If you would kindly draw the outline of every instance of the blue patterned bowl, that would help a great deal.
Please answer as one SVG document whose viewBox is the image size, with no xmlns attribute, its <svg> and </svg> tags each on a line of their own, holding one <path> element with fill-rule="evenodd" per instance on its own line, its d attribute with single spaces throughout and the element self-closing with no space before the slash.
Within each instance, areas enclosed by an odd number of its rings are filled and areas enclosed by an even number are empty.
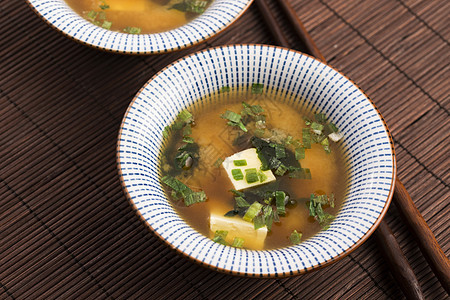
<svg viewBox="0 0 450 300">
<path fill-rule="evenodd" d="M 236 45 L 213 48 L 187 56 L 166 67 L 145 84 L 133 100 L 124 117 L 118 139 L 117 158 L 120 177 L 125 192 L 137 213 L 151 230 L 172 248 L 199 263 L 216 270 L 236 275 L 260 277 L 281 277 L 304 273 L 330 264 L 342 258 L 357 248 L 373 233 L 388 209 L 393 193 L 396 165 L 393 144 L 385 122 L 375 106 L 359 88 L 341 73 L 311 57 L 298 52 L 278 47 L 261 45 Z M 162 133 L 165 126 L 170 124 L 181 110 L 193 104 L 201 106 L 205 96 L 224 87 L 250 86 L 254 82 L 295 94 L 295 100 L 308 109 L 322 111 L 338 126 L 344 135 L 342 146 L 349 175 L 346 198 L 336 218 L 328 229 L 297 245 L 279 249 L 260 251 L 238 249 L 216 243 L 195 231 L 179 217 L 164 194 L 159 178 L 159 164 L 158 159 L 164 140 Z"/>
<path fill-rule="evenodd" d="M 83 44 L 99 49 L 118 53 L 129 54 L 154 54 L 167 52 L 177 50 L 197 44 L 219 33 L 233 23 L 238 17 L 242 15 L 252 2 L 252 0 L 215 0 L 202 15 L 185 25 L 170 31 L 154 34 L 143 34 L 137 35 L 110 31 L 94 25 L 77 14 L 68 6 L 64 0 L 26 0 L 30 6 L 43 20 L 54 28 L 70 38 Z"/>
</svg>

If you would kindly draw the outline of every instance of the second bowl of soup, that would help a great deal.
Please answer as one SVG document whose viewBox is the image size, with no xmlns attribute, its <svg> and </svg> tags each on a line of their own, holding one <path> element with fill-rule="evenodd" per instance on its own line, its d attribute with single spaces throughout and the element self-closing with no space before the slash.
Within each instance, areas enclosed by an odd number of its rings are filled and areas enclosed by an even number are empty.
<svg viewBox="0 0 450 300">
<path fill-rule="evenodd" d="M 54 0 L 50 1 L 34 0 L 27 0 L 32 9 L 47 23 L 65 35 L 81 43 L 100 49 L 119 53 L 134 54 L 154 54 L 177 50 L 197 44 L 215 35 L 229 26 L 250 6 L 252 0 L 93 0 Z"/>
<path fill-rule="evenodd" d="M 329 66 L 301 53 L 277 47 L 258 45 L 240 45 L 214 48 L 185 57 L 162 70 L 143 87 L 131 104 L 124 118 L 119 137 L 117 156 L 120 176 L 126 195 L 146 225 L 172 248 L 197 262 L 217 270 L 237 275 L 267 277 L 287 276 L 306 272 L 329 264 L 343 257 L 362 244 L 375 229 L 385 213 L 391 200 L 395 175 L 395 158 L 389 132 L 373 103 L 346 77 Z"/>
</svg>

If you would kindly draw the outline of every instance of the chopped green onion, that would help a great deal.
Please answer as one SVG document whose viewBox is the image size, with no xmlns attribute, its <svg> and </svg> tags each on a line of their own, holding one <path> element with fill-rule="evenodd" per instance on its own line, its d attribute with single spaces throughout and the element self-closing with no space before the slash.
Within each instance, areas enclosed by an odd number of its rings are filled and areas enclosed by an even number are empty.
<svg viewBox="0 0 450 300">
<path fill-rule="evenodd" d="M 243 208 L 248 207 L 251 205 L 241 196 L 237 196 L 239 197 L 235 197 L 236 205 L 239 208 Z"/>
<path fill-rule="evenodd" d="M 311 179 L 311 174 L 310 169 L 306 168 L 301 168 L 294 171 L 291 171 L 289 175 L 290 178 L 303 179 Z"/>
<path fill-rule="evenodd" d="M 297 232 L 296 230 L 295 230 L 291 233 L 290 238 L 291 243 L 295 245 L 301 243 L 301 240 L 302 234 Z"/>
<path fill-rule="evenodd" d="M 311 125 L 311 130 L 312 128 L 313 132 L 319 135 L 321 134 L 324 128 L 325 127 L 321 124 L 314 122 Z"/>
<path fill-rule="evenodd" d="M 188 186 L 187 186 L 183 183 L 177 179 L 169 175 L 165 175 L 161 180 L 163 183 L 167 185 L 177 193 L 181 194 L 184 197 L 193 192 L 192 191 Z"/>
<path fill-rule="evenodd" d="M 322 140 L 321 144 L 323 147 L 326 153 L 331 153 L 331 148 L 330 150 L 329 142 L 328 138 L 326 138 Z"/>
<path fill-rule="evenodd" d="M 235 166 L 247 166 L 247 161 L 244 159 L 240 160 L 234 160 L 233 162 Z"/>
<path fill-rule="evenodd" d="M 197 192 L 193 192 L 189 194 L 184 198 L 184 202 L 186 206 L 189 206 L 196 203 L 205 202 L 207 198 L 206 195 L 204 191 L 201 191 Z"/>
<path fill-rule="evenodd" d="M 274 219 L 274 213 L 271 205 L 267 205 L 263 207 L 263 212 L 265 223 L 265 224 L 268 230 L 272 230 L 271 229 Z"/>
<path fill-rule="evenodd" d="M 284 158 L 286 157 L 285 147 L 281 145 L 277 144 L 275 146 L 275 155 L 277 159 Z"/>
<path fill-rule="evenodd" d="M 98 12 L 92 10 L 90 11 L 86 14 L 86 18 L 92 22 L 94 22 L 98 14 Z"/>
<path fill-rule="evenodd" d="M 263 205 L 256 201 L 255 200 L 250 206 L 243 217 L 244 220 L 248 222 L 252 222 L 253 220 L 259 213 L 260 212 Z"/>
<path fill-rule="evenodd" d="M 304 159 L 305 159 L 305 148 L 301 147 L 295 149 L 295 157 L 297 160 Z"/>
<path fill-rule="evenodd" d="M 242 248 L 244 244 L 244 239 L 239 237 L 235 237 L 231 246 L 234 247 L 238 248 Z"/>
<path fill-rule="evenodd" d="M 285 205 L 285 200 L 286 196 L 285 192 L 281 191 L 276 191 L 275 194 L 275 198 L 277 210 L 277 213 L 282 216 L 283 216 L 286 214 Z"/>
<path fill-rule="evenodd" d="M 140 34 L 141 30 L 140 28 L 136 27 L 131 27 L 129 26 L 125 28 L 124 27 L 123 31 L 130 34 Z"/>
<path fill-rule="evenodd" d="M 276 170 L 275 169 L 275 174 L 279 176 L 283 176 L 286 172 L 287 170 L 288 172 L 288 168 L 283 164 L 280 164 Z"/>
<path fill-rule="evenodd" d="M 253 220 L 254 226 L 255 231 L 256 230 L 265 226 L 266 225 L 265 220 L 265 219 L 264 215 L 260 215 L 256 216 Z"/>
<path fill-rule="evenodd" d="M 251 168 L 249 169 L 245 169 L 245 178 L 247 182 L 247 183 L 251 183 L 258 182 L 259 180 L 259 179 L 256 168 Z"/>
<path fill-rule="evenodd" d="M 175 195 L 177 199 L 179 195 L 184 198 L 185 205 L 188 206 L 192 205 L 192 204 L 206 201 L 207 197 L 204 191 L 194 192 L 187 186 L 183 183 L 177 179 L 169 175 L 165 175 L 161 180 L 162 182 L 174 190 L 175 192 L 176 193 L 171 195 Z"/>
<path fill-rule="evenodd" d="M 229 190 L 236 196 L 243 197 L 245 197 L 245 194 L 242 192 L 238 191 L 234 189 Z"/>
<path fill-rule="evenodd" d="M 188 110 L 184 109 L 178 114 L 177 119 L 181 121 L 186 123 L 190 123 L 193 119 L 193 116 Z"/>
<path fill-rule="evenodd" d="M 264 85 L 259 83 L 253 83 L 251 89 L 251 93 L 254 94 L 261 94 L 263 93 Z"/>
<path fill-rule="evenodd" d="M 231 90 L 232 89 L 228 86 L 223 86 L 220 90 L 221 93 L 230 92 Z"/>
<path fill-rule="evenodd" d="M 310 149 L 311 147 L 311 137 L 310 132 L 308 128 L 303 128 L 302 131 L 302 139 L 304 147 L 305 148 Z"/>
<path fill-rule="evenodd" d="M 112 24 L 113 23 L 105 20 L 104 19 L 102 26 L 102 28 L 109 30 L 111 28 Z"/>
<path fill-rule="evenodd" d="M 231 171 L 232 177 L 233 175 L 234 180 L 238 181 L 239 180 L 243 180 L 244 176 L 241 170 L 242 169 L 232 169 Z"/>
<path fill-rule="evenodd" d="M 268 177 L 267 176 L 263 171 L 259 170 L 258 173 L 259 181 L 261 182 L 265 182 L 263 181 L 267 180 Z"/>
<path fill-rule="evenodd" d="M 192 143 L 190 144 L 194 143 L 194 139 L 192 137 L 186 136 L 184 137 L 183 137 L 182 141 L 186 143 Z"/>
<path fill-rule="evenodd" d="M 227 110 L 224 114 L 221 115 L 221 117 L 235 123 L 239 123 L 241 120 L 241 115 L 236 113 L 232 111 Z"/>
<path fill-rule="evenodd" d="M 215 233 L 213 240 L 215 242 L 220 244 L 227 245 L 226 240 L 225 241 L 227 234 L 228 236 L 228 231 L 220 230 L 216 230 Z"/>
</svg>

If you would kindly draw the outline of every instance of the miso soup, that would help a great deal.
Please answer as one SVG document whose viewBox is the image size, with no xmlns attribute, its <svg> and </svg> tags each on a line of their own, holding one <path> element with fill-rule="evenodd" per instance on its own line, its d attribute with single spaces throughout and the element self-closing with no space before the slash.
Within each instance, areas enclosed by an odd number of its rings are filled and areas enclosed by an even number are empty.
<svg viewBox="0 0 450 300">
<path fill-rule="evenodd" d="M 181 217 L 197 231 L 219 243 L 249 249 L 272 249 L 297 244 L 328 228 L 341 206 L 346 189 L 347 176 L 339 144 L 341 135 L 336 127 L 321 112 L 309 112 L 302 110 L 301 105 L 293 105 L 290 97 L 272 92 L 262 93 L 263 87 L 254 84 L 252 89 L 246 92 L 234 92 L 226 88 L 220 93 L 206 97 L 202 104 L 189 107 L 181 112 L 174 123 L 165 129 L 166 144 L 161 156 L 161 181 L 168 197 Z"/>
<path fill-rule="evenodd" d="M 66 0 L 67 4 L 77 13 L 84 18 L 96 25 L 109 30 L 134 34 L 149 34 L 162 32 L 174 29 L 184 25 L 191 20 L 203 13 L 212 0 Z"/>
</svg>

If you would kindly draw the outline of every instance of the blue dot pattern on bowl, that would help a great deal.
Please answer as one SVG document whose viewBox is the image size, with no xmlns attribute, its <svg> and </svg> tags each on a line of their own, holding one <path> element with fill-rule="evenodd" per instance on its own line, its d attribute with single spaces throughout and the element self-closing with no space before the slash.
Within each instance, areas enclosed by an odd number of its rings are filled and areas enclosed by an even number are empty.
<svg viewBox="0 0 450 300">
<path fill-rule="evenodd" d="M 160 33 L 136 35 L 110 31 L 94 25 L 81 17 L 77 14 L 66 4 L 64 0 L 26 0 L 37 14 L 49 24 L 69 37 L 84 44 L 100 49 L 119 53 L 136 54 L 154 54 L 177 50 L 194 45 L 209 38 L 223 30 L 243 14 L 253 1 L 251 0 L 215 0 L 202 15 L 185 25 L 176 29 Z"/>
<path fill-rule="evenodd" d="M 371 101 L 347 78 L 332 68 L 310 57 L 297 52 L 277 47 L 258 45 L 237 45 L 214 48 L 193 54 L 170 65 L 156 75 L 144 86 L 131 103 L 123 120 L 118 142 L 118 168 L 125 191 L 135 208 L 148 226 L 172 247 L 198 262 L 221 271 L 246 276 L 270 277 L 287 276 L 302 273 L 328 264 L 343 257 L 366 240 L 386 211 L 391 200 L 395 175 L 395 159 L 393 145 L 385 123 Z M 158 156 L 163 143 L 162 130 L 173 121 L 179 111 L 192 104 L 201 105 L 208 94 L 223 87 L 249 86 L 253 83 L 261 83 L 287 93 L 291 92 L 296 95 L 294 101 L 305 108 L 314 111 L 322 111 L 340 128 L 344 135 L 343 149 L 350 178 L 345 203 L 329 229 L 298 245 L 276 250 L 255 251 L 232 248 L 215 243 L 194 230 L 177 215 L 166 198 L 159 181 Z"/>
</svg>

